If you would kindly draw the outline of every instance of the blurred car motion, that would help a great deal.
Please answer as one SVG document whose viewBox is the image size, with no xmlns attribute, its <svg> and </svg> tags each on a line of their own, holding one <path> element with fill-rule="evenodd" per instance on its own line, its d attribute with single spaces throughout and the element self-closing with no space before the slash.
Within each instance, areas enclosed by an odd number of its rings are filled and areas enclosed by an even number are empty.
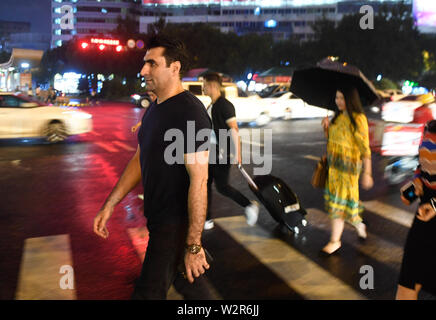
<svg viewBox="0 0 436 320">
<path fill-rule="evenodd" d="M 413 121 L 415 110 L 422 105 L 421 98 L 422 100 L 423 95 L 410 95 L 402 98 L 396 101 L 392 101 L 388 102 L 382 106 L 382 119 L 385 121 L 392 122 L 409 123 Z M 436 113 L 436 106 L 434 103 L 430 105 L 434 116 Z"/>
<path fill-rule="evenodd" d="M 285 84 L 281 83 L 275 83 L 269 85 L 258 93 L 258 95 L 262 98 L 274 97 L 272 96 L 276 94 L 276 93 L 285 92 L 289 91 L 290 85 L 289 83 Z"/>
<path fill-rule="evenodd" d="M 131 101 L 135 106 L 145 108 L 149 107 L 152 101 L 150 95 L 149 97 L 148 93 L 136 93 L 131 95 Z"/>
<path fill-rule="evenodd" d="M 262 99 L 263 103 L 265 103 L 270 116 L 275 119 L 280 118 L 287 120 L 291 119 L 306 118 L 312 118 L 330 116 L 335 112 L 314 106 L 308 104 L 298 97 L 291 92 L 287 91 L 274 93 L 271 97 Z"/>
<path fill-rule="evenodd" d="M 271 120 L 268 109 L 263 100 L 258 95 L 248 96 L 239 89 L 236 84 L 228 82 L 224 82 L 223 85 L 224 96 L 234 105 L 236 114 L 237 122 L 241 124 L 252 124 L 256 126 L 262 126 L 268 124 Z M 192 93 L 204 104 L 206 108 L 210 105 L 211 99 L 203 93 L 203 81 L 184 81 L 182 84 L 184 88 Z"/>
<path fill-rule="evenodd" d="M 81 134 L 92 131 L 92 115 L 81 111 L 75 110 L 71 108 L 48 106 L 24 96 L 11 93 L 0 93 L 0 138 L 18 138 L 45 137 L 47 141 L 53 143 L 65 140 L 68 136 Z"/>
</svg>

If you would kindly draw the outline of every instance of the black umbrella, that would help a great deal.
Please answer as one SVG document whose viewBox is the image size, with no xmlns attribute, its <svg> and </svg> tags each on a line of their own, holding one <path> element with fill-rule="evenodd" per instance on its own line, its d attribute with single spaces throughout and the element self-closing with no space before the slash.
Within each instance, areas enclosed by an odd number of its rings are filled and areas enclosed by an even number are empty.
<svg viewBox="0 0 436 320">
<path fill-rule="evenodd" d="M 358 90 L 363 106 L 371 105 L 379 97 L 373 85 L 363 74 L 357 67 L 344 63 L 336 62 L 328 58 L 318 63 L 316 67 L 314 67 L 297 70 L 293 73 L 291 84 L 290 91 L 309 104 L 333 110 L 337 108 L 335 104 L 335 94 L 337 89 L 344 86 L 353 86 Z"/>
</svg>

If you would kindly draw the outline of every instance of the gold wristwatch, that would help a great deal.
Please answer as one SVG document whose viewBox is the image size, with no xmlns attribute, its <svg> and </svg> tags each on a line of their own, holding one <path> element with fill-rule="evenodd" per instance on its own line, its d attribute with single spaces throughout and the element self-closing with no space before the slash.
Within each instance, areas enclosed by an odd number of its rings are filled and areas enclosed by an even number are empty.
<svg viewBox="0 0 436 320">
<path fill-rule="evenodd" d="M 192 254 L 198 254 L 200 251 L 202 247 L 201 245 L 195 244 L 189 244 L 191 245 L 187 245 L 186 248 L 187 251 Z"/>
</svg>

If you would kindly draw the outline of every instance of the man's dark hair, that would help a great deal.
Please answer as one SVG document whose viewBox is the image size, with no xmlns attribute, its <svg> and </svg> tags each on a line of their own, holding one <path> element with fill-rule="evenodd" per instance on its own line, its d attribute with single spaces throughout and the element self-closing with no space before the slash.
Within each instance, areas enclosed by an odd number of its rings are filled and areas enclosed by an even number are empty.
<svg viewBox="0 0 436 320">
<path fill-rule="evenodd" d="M 203 79 L 208 82 L 217 82 L 221 87 L 222 85 L 222 78 L 219 73 L 213 72 L 209 72 L 203 76 Z"/>
<path fill-rule="evenodd" d="M 181 67 L 180 74 L 181 76 L 188 70 L 189 58 L 185 45 L 182 41 L 176 40 L 160 35 L 156 35 L 149 38 L 147 42 L 147 50 L 159 47 L 163 47 L 164 51 L 163 55 L 166 61 L 167 68 L 172 63 L 176 61 L 180 61 Z"/>
</svg>

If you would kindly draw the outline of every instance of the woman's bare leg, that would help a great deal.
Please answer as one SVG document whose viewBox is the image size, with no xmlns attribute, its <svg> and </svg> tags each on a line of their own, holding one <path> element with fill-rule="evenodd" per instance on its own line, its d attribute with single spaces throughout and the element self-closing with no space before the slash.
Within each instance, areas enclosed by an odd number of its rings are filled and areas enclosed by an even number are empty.
<svg viewBox="0 0 436 320">
<path fill-rule="evenodd" d="M 337 218 L 338 219 L 333 219 L 331 223 L 332 225 L 332 231 L 330 239 L 330 242 L 321 250 L 329 254 L 335 251 L 341 247 L 341 237 L 344 229 L 344 225 L 345 223 L 343 219 Z"/>
</svg>

